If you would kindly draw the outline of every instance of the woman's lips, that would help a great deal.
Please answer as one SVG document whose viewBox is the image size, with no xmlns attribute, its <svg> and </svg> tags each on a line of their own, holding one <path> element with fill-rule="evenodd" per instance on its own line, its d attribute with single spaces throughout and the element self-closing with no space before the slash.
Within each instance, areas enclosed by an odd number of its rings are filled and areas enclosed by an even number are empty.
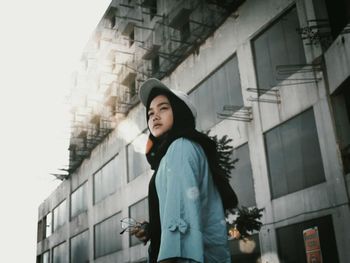
<svg viewBox="0 0 350 263">
<path fill-rule="evenodd" d="M 155 129 L 160 127 L 162 125 L 158 123 L 159 124 L 156 124 L 152 127 Z"/>
</svg>

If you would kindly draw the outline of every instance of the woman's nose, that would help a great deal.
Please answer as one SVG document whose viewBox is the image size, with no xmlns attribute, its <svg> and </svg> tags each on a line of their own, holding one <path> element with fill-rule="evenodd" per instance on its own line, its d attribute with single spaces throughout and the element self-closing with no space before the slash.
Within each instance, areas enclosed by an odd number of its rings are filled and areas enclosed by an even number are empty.
<svg viewBox="0 0 350 263">
<path fill-rule="evenodd" d="M 153 115 L 153 119 L 151 120 L 155 121 L 153 120 L 158 120 L 159 119 L 159 115 L 158 112 L 155 112 Z"/>
</svg>

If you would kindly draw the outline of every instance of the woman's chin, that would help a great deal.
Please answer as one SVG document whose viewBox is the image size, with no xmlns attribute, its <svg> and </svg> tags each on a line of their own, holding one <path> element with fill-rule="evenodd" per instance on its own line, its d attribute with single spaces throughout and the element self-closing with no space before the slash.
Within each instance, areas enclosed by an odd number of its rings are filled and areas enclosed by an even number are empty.
<svg viewBox="0 0 350 263">
<path fill-rule="evenodd" d="M 164 133 L 165 132 L 156 132 L 152 134 L 154 135 L 153 136 L 156 138 L 160 138 Z"/>
</svg>

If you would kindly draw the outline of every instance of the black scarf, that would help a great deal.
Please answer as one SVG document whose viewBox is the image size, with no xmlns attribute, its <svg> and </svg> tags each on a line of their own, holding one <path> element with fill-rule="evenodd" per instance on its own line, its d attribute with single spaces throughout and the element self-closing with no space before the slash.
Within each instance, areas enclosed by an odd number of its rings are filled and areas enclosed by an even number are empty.
<svg viewBox="0 0 350 263">
<path fill-rule="evenodd" d="M 150 104 L 154 97 L 161 95 L 165 95 L 169 101 L 173 112 L 174 122 L 171 130 L 165 134 L 157 138 L 150 134 L 149 139 L 151 145 L 146 153 L 146 157 L 151 166 L 154 171 L 149 184 L 148 200 L 149 204 L 149 236 L 151 243 L 149 250 L 149 258 L 151 263 L 156 263 L 159 251 L 161 234 L 161 228 L 159 210 L 159 201 L 156 189 L 155 182 L 158 168 L 161 160 L 166 153 L 169 147 L 173 141 L 179 138 L 186 138 L 201 145 L 206 155 L 213 178 L 213 180 L 220 194 L 224 209 L 230 209 L 237 206 L 237 198 L 229 183 L 228 179 L 219 164 L 219 157 L 216 146 L 216 143 L 205 134 L 198 132 L 195 128 L 195 120 L 190 110 L 183 101 L 171 93 L 163 90 L 153 89 L 149 97 L 146 109 L 148 110 Z"/>
</svg>

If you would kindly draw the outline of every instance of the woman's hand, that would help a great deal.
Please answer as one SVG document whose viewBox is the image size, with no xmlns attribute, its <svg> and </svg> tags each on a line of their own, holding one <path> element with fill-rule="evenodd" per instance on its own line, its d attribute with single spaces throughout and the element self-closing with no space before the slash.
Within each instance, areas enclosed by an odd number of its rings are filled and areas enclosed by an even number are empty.
<svg viewBox="0 0 350 263">
<path fill-rule="evenodd" d="M 149 239 L 149 223 L 145 221 L 143 221 L 140 226 L 136 226 L 130 231 L 131 235 L 133 235 L 141 241 L 145 243 L 143 244 L 146 245 L 146 244 Z"/>
</svg>

